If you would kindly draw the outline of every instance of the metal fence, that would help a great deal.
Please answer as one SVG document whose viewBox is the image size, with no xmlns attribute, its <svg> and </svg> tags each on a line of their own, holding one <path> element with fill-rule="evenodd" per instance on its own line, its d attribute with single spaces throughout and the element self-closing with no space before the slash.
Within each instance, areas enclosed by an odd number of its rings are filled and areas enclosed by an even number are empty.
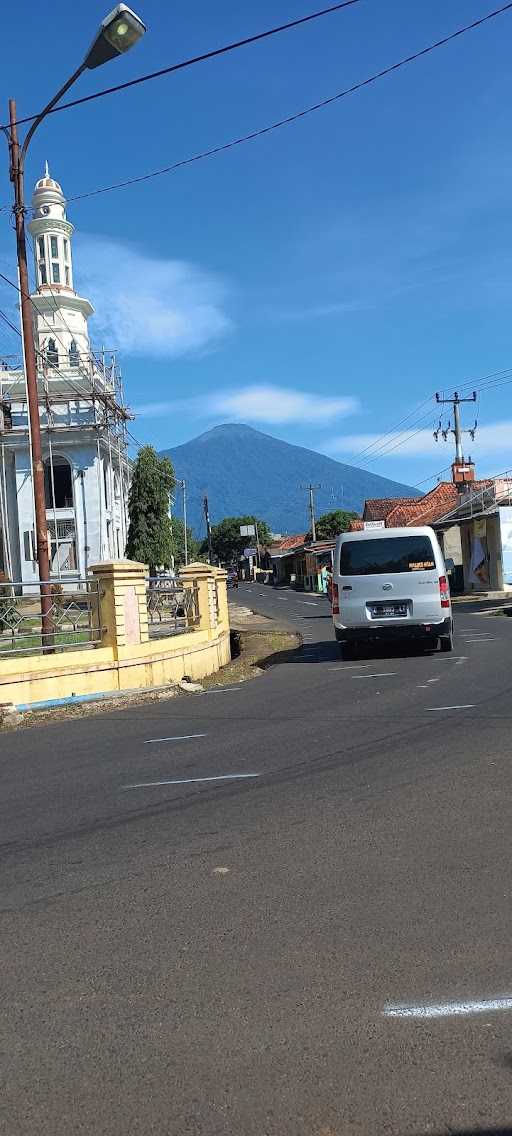
<svg viewBox="0 0 512 1136">
<path fill-rule="evenodd" d="M 50 611 L 51 631 L 42 637 L 41 599 L 38 586 L 14 582 L 0 582 L 0 658 L 7 656 L 85 648 L 101 643 L 101 634 L 98 581 L 87 579 L 64 583 L 50 582 L 52 602 Z"/>
<path fill-rule="evenodd" d="M 174 577 L 150 577 L 147 581 L 147 604 L 149 637 L 166 636 L 191 631 L 199 624 L 199 601 L 197 583 L 182 582 Z"/>
</svg>

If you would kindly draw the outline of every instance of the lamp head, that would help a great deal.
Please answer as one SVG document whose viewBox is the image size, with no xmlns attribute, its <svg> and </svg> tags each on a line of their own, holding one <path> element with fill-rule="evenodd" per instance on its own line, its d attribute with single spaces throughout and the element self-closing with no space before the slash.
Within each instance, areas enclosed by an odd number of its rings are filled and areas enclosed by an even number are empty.
<svg viewBox="0 0 512 1136">
<path fill-rule="evenodd" d="M 93 69 L 128 51 L 145 34 L 146 28 L 142 20 L 125 3 L 119 3 L 103 20 L 84 61 L 84 68 Z"/>
</svg>

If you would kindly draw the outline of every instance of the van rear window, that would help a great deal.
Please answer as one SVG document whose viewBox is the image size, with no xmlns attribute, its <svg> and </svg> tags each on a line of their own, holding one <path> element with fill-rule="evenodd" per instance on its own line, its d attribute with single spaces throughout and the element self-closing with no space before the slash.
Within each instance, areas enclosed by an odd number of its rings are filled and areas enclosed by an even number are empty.
<svg viewBox="0 0 512 1136">
<path fill-rule="evenodd" d="M 344 541 L 341 546 L 339 571 L 342 576 L 385 574 L 431 570 L 435 569 L 435 560 L 431 541 L 428 536 L 412 535 L 376 539 Z"/>
</svg>

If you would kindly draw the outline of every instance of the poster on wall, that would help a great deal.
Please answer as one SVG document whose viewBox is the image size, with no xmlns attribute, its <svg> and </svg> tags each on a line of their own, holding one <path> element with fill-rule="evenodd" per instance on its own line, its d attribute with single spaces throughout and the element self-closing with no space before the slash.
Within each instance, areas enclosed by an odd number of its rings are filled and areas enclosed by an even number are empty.
<svg viewBox="0 0 512 1136">
<path fill-rule="evenodd" d="M 501 535 L 503 582 L 504 586 L 512 586 L 512 507 L 503 507 L 499 509 Z"/>
<path fill-rule="evenodd" d="M 473 530 L 470 537 L 471 545 L 471 558 L 469 579 L 471 584 L 481 587 L 487 587 L 489 583 L 489 561 L 486 534 L 486 522 L 485 518 L 480 518 L 473 523 Z"/>
</svg>

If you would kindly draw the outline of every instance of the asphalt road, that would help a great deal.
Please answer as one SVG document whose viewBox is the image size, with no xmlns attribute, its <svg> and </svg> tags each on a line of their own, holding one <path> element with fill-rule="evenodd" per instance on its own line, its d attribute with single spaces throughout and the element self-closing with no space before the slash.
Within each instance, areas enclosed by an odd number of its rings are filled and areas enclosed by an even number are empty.
<svg viewBox="0 0 512 1136">
<path fill-rule="evenodd" d="M 387 652 L 343 664 L 335 645 L 326 600 L 253 586 L 234 597 L 301 630 L 305 646 L 285 655 L 265 675 L 243 685 L 3 735 L 0 739 L 2 953 L 0 1132 L 9 1136 L 126 1136 L 351 1136 L 364 1133 L 420 1134 L 512 1126 L 511 686 L 512 620 L 457 610 L 454 655 Z"/>
</svg>

